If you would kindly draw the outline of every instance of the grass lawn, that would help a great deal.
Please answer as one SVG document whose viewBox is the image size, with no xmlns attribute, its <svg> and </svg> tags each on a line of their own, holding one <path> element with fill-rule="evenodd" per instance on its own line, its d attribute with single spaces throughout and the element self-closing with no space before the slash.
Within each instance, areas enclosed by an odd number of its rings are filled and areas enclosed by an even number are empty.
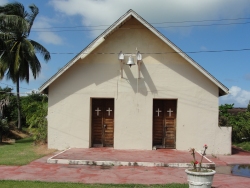
<svg viewBox="0 0 250 188">
<path fill-rule="evenodd" d="M 16 143 L 4 143 L 0 145 L 0 165 L 24 165 L 29 163 L 34 160 L 42 157 L 48 154 L 53 152 L 55 150 L 49 150 L 44 146 L 35 146 L 33 143 L 33 139 L 31 138 L 25 138 L 23 139 L 17 140 Z"/>
<path fill-rule="evenodd" d="M 232 144 L 246 151 L 250 151 L 250 142 L 242 142 L 240 143 L 234 143 Z"/>
<path fill-rule="evenodd" d="M 188 184 L 175 184 L 155 185 L 149 185 L 129 184 L 92 184 L 72 183 L 66 183 L 48 182 L 28 181 L 18 181 L 4 180 L 0 180 L 0 187 L 3 188 L 24 188 L 31 187 L 42 188 L 46 187 L 51 188 L 62 188 L 60 187 L 67 188 L 92 188 L 96 187 L 99 188 L 114 188 L 118 187 L 123 188 L 162 188 L 188 188 Z"/>
</svg>

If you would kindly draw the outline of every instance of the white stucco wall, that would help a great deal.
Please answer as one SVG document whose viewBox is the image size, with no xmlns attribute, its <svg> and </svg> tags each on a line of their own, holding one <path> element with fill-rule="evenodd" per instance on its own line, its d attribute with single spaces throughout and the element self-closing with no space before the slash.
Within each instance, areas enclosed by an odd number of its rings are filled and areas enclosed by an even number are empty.
<svg viewBox="0 0 250 188">
<path fill-rule="evenodd" d="M 139 149 L 152 150 L 152 117 L 153 99 L 177 99 L 177 122 L 176 149 L 183 150 L 187 150 L 191 147 L 200 148 L 205 144 L 209 145 L 208 153 L 225 154 L 231 153 L 231 134 L 230 130 L 225 130 L 218 127 L 218 87 L 181 57 L 180 55 L 175 53 L 159 54 L 143 54 L 143 62 L 141 68 L 141 78 L 137 79 L 138 77 L 137 66 L 128 67 L 124 64 L 123 77 L 121 79 L 120 66 L 117 55 L 111 54 L 95 54 L 101 52 L 108 53 L 113 52 L 118 53 L 121 51 L 135 53 L 136 47 L 141 53 L 168 52 L 174 51 L 147 29 L 123 29 L 127 27 L 144 27 L 134 19 L 130 19 L 124 26 L 113 33 L 95 50 L 85 58 L 78 61 L 62 75 L 49 86 L 48 144 L 49 148 L 64 149 L 70 147 L 86 148 L 91 147 L 91 98 L 114 98 L 115 106 L 114 145 L 114 149 Z"/>
</svg>

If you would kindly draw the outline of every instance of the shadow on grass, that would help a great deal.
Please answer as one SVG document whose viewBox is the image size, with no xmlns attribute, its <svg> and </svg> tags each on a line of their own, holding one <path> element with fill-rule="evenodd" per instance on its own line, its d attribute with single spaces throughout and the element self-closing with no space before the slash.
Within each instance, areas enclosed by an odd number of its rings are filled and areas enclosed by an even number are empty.
<svg viewBox="0 0 250 188">
<path fill-rule="evenodd" d="M 13 145 L 13 143 L 3 142 L 2 143 L 1 141 L 0 146 L 9 145 Z"/>
<path fill-rule="evenodd" d="M 31 137 L 22 139 L 16 141 L 16 143 L 33 143 L 34 142 L 33 138 L 29 138 Z"/>
</svg>

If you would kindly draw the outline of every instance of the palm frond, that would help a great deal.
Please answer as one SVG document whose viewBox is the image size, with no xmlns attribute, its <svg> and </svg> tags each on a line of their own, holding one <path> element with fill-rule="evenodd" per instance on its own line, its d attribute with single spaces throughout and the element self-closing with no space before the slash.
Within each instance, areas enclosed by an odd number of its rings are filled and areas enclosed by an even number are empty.
<svg viewBox="0 0 250 188">
<path fill-rule="evenodd" d="M 13 39 L 13 34 L 9 33 L 0 32 L 0 40 L 4 41 L 6 43 L 10 42 L 11 39 Z"/>
<path fill-rule="evenodd" d="M 14 52 L 15 54 L 15 50 L 16 46 L 20 43 L 17 41 L 14 40 L 10 41 L 10 44 L 13 44 L 11 45 L 7 44 L 10 46 L 10 52 L 13 53 Z"/>
<path fill-rule="evenodd" d="M 30 32 L 33 25 L 35 19 L 39 12 L 38 6 L 37 8 L 35 5 L 36 4 L 33 4 L 28 7 L 30 8 L 32 13 L 29 14 L 27 20 L 29 23 L 29 25 L 28 36 Z"/>
<path fill-rule="evenodd" d="M 21 66 L 19 71 L 20 75 L 20 79 L 25 79 L 27 83 L 28 81 L 29 83 L 29 69 L 30 69 L 33 75 L 34 79 L 36 79 L 37 75 L 40 73 L 41 69 L 41 65 L 36 55 L 35 49 L 31 42 L 28 40 L 23 40 L 22 47 L 22 51 L 23 51 L 26 53 L 22 53 L 21 57 L 22 61 L 21 62 Z"/>
<path fill-rule="evenodd" d="M 37 42 L 32 40 L 30 40 L 31 43 L 34 47 L 36 51 L 40 53 L 45 61 L 49 61 L 51 58 L 49 51 L 47 49 Z"/>
<path fill-rule="evenodd" d="M 5 42 L 1 37 L 0 35 L 0 54 L 2 54 L 3 51 L 7 50 L 6 43 Z M 1 56 L 0 57 L 1 59 Z"/>
<path fill-rule="evenodd" d="M 31 60 L 30 58 L 29 65 L 29 66 L 31 70 L 34 78 L 35 80 L 40 73 L 41 71 L 41 65 L 37 57 L 38 56 L 33 56 Z"/>
<path fill-rule="evenodd" d="M 24 38 L 22 41 L 22 52 L 26 54 L 28 54 L 24 57 L 29 56 L 34 56 L 35 54 L 35 48 L 32 43 L 28 39 Z"/>
<path fill-rule="evenodd" d="M 6 71 L 7 71 L 8 67 L 8 63 L 10 59 L 9 60 L 8 52 L 7 54 L 4 50 L 1 54 L 0 61 L 0 79 L 3 79 L 4 76 Z"/>
<path fill-rule="evenodd" d="M 19 31 L 23 33 L 27 33 L 29 28 L 29 23 L 24 19 L 18 16 L 14 15 L 1 15 L 0 13 L 0 31 L 8 33 L 9 32 L 14 33 L 15 31 Z"/>
<path fill-rule="evenodd" d="M 13 49 L 15 49 L 14 54 L 15 54 L 14 69 L 13 70 L 15 74 L 19 71 L 20 63 L 20 53 L 21 43 L 17 43 L 17 47 L 15 48 Z"/>
<path fill-rule="evenodd" d="M 21 81 L 25 80 L 28 84 L 29 82 L 29 64 L 27 60 L 28 59 L 23 59 L 22 57 L 22 61 L 19 71 L 19 77 L 20 81 Z"/>
<path fill-rule="evenodd" d="M 9 3 L 3 6 L 0 6 L 0 14 L 11 15 L 15 15 L 25 19 L 28 15 L 28 14 L 27 10 L 26 12 L 24 7 L 21 3 L 15 2 L 13 3 Z"/>
<path fill-rule="evenodd" d="M 0 76 L 1 78 L 6 75 L 7 80 L 8 79 L 11 79 L 14 83 L 16 82 L 13 70 L 14 64 L 14 57 L 15 59 L 14 53 L 4 53 L 0 60 L 0 72 L 1 76 Z"/>
</svg>

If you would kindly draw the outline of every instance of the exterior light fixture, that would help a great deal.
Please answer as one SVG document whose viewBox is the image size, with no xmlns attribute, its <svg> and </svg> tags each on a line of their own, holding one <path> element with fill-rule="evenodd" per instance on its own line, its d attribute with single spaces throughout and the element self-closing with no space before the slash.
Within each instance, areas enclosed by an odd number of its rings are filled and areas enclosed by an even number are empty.
<svg viewBox="0 0 250 188">
<path fill-rule="evenodd" d="M 138 50 L 136 57 L 137 55 L 137 62 L 140 61 L 142 61 L 142 56 Z"/>
</svg>

